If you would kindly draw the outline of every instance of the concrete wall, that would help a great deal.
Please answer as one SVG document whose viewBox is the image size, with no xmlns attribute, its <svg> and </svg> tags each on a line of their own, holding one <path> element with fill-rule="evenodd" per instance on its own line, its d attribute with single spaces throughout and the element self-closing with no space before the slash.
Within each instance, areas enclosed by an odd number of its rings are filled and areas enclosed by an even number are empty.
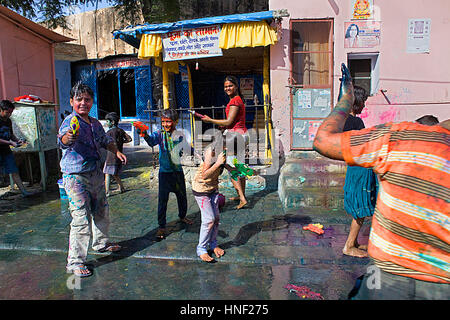
<svg viewBox="0 0 450 320">
<path fill-rule="evenodd" d="M 13 98 L 22 95 L 29 94 L 38 95 L 41 99 L 54 102 L 56 98 L 54 87 L 54 64 L 53 59 L 52 44 L 39 36 L 31 32 L 18 27 L 6 19 L 0 18 L 0 74 L 1 82 L 0 99 L 6 99 L 13 100 Z"/>
<path fill-rule="evenodd" d="M 432 114 L 438 117 L 440 121 L 450 118 L 450 68 L 448 34 L 450 27 L 450 19 L 447 14 L 450 10 L 450 1 L 444 0 L 427 1 L 423 0 L 374 0 L 374 21 L 381 21 L 381 43 L 377 48 L 344 49 L 344 22 L 351 20 L 350 0 L 325 0 L 305 1 L 271 0 L 269 4 L 269 10 L 280 9 L 287 9 L 291 17 L 282 20 L 282 32 L 280 42 L 271 48 L 271 87 L 274 127 L 279 130 L 284 148 L 287 153 L 290 148 L 290 137 L 292 129 L 290 125 L 289 74 L 291 66 L 289 56 L 290 38 L 289 25 L 290 19 L 305 19 L 334 18 L 334 55 L 333 78 L 334 94 L 333 101 L 336 101 L 339 89 L 340 66 L 342 62 L 347 63 L 347 54 L 352 53 L 379 53 L 379 80 L 375 94 L 368 99 L 366 107 L 361 116 L 367 127 L 386 122 L 412 121 L 425 114 Z M 408 22 L 410 18 L 428 18 L 432 20 L 431 27 L 430 53 L 406 53 Z M 385 90 L 386 99 L 380 90 Z"/>
<path fill-rule="evenodd" d="M 58 98 L 60 109 L 59 113 L 64 113 L 66 111 L 72 112 L 72 106 L 71 108 L 70 103 L 71 77 L 71 66 L 69 61 L 55 60 L 55 75 L 57 80 L 58 88 Z M 58 113 L 58 121 L 62 120 L 61 119 Z"/>
<path fill-rule="evenodd" d="M 115 8 L 104 8 L 96 11 L 90 11 L 78 14 L 67 16 L 68 29 L 58 28 L 54 29 L 55 32 L 74 39 L 70 44 L 84 45 L 86 52 L 86 58 L 89 59 L 103 58 L 107 56 L 121 54 L 130 54 L 137 53 L 137 50 L 120 39 L 114 40 L 112 36 L 112 32 L 117 29 L 121 29 L 127 26 L 127 24 L 123 24 L 117 16 Z"/>
</svg>

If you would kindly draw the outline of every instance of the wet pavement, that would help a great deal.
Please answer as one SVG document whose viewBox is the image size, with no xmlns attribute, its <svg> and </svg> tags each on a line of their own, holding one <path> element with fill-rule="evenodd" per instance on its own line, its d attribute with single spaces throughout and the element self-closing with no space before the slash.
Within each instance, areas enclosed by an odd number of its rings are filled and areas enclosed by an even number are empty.
<svg viewBox="0 0 450 320">
<path fill-rule="evenodd" d="M 77 281 L 65 271 L 70 219 L 67 200 L 60 200 L 57 185 L 50 186 L 49 191 L 24 199 L 11 193 L 2 196 L 0 203 L 0 299 L 104 300 L 298 300 L 303 299 L 284 287 L 288 285 L 305 286 L 327 300 L 346 299 L 357 278 L 364 273 L 369 260 L 342 255 L 342 249 L 348 233 L 351 219 L 341 207 L 323 205 L 284 209 L 276 188 L 249 184 L 248 192 L 249 205 L 246 209 L 234 210 L 236 204 L 228 201 L 222 210 L 218 240 L 219 244 L 226 251 L 226 255 L 211 264 L 201 262 L 196 255 L 200 224 L 200 212 L 192 194 L 188 189 L 188 217 L 194 221 L 193 226 L 178 222 L 176 198 L 171 193 L 167 213 L 167 238 L 162 241 L 155 241 L 157 226 L 157 193 L 154 167 L 142 163 L 142 159 L 130 157 L 130 164 L 123 174 L 123 181 L 128 191 L 122 194 L 115 193 L 109 198 L 111 223 L 110 230 L 111 240 L 119 242 L 124 248 L 116 254 L 102 254 L 90 251 L 88 261 L 94 268 L 93 276 Z M 321 236 L 301 228 L 308 223 L 322 223 L 325 233 Z M 359 243 L 367 243 L 371 223 L 365 223 L 360 234 Z M 228 196 L 234 195 L 230 188 L 222 188 L 221 192 Z M 321 192 L 328 193 L 326 187 Z"/>
</svg>

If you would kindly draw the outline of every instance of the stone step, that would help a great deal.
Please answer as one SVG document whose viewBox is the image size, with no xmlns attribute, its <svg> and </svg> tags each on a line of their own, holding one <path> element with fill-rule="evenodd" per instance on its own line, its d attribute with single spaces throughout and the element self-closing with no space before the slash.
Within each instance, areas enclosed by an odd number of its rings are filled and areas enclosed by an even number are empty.
<svg viewBox="0 0 450 320">
<path fill-rule="evenodd" d="M 342 209 L 344 205 L 344 193 L 342 187 L 331 187 L 327 188 L 305 188 L 301 189 L 293 188 L 280 188 L 279 193 L 280 201 L 285 209 L 313 207 L 321 208 L 325 210 L 330 209 Z"/>
<path fill-rule="evenodd" d="M 347 167 L 346 162 L 336 160 L 328 159 L 321 157 L 319 158 L 298 159 L 292 158 L 287 159 L 285 163 L 281 169 L 280 173 L 286 172 L 289 173 L 303 174 L 310 173 L 328 173 L 345 174 Z"/>
<path fill-rule="evenodd" d="M 311 153 L 304 157 L 303 153 L 301 157 L 297 153 L 294 157 L 289 157 L 281 168 L 278 183 L 278 191 L 281 203 L 285 209 L 308 207 L 320 207 L 326 209 L 338 209 L 343 208 L 343 188 L 345 180 L 345 175 L 347 167 L 345 162 L 325 158 L 317 154 Z"/>
<path fill-rule="evenodd" d="M 296 174 L 294 173 L 281 175 L 278 183 L 286 188 L 304 188 L 317 187 L 321 188 L 334 187 L 343 187 L 345 182 L 345 173 L 338 173 L 319 172 L 315 173 L 308 173 Z"/>
</svg>

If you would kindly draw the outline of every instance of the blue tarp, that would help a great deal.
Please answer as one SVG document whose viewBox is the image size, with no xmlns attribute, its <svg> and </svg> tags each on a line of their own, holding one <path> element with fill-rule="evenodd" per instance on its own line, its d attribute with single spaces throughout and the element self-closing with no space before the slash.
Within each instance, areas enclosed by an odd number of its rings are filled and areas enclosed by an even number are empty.
<svg viewBox="0 0 450 320">
<path fill-rule="evenodd" d="M 196 19 L 157 24 L 145 24 L 134 26 L 129 26 L 121 30 L 114 31 L 113 34 L 114 39 L 120 39 L 137 48 L 139 48 L 139 35 L 144 34 L 158 34 L 170 32 L 175 30 L 184 29 L 197 28 L 210 25 L 251 21 L 272 20 L 274 11 L 264 11 L 260 12 L 228 15 L 224 16 L 208 17 Z"/>
</svg>

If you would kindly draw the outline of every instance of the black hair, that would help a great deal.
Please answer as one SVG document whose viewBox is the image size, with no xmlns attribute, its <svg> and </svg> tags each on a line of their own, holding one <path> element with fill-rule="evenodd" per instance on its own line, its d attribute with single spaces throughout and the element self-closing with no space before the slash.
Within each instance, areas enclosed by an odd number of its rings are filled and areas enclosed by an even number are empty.
<svg viewBox="0 0 450 320">
<path fill-rule="evenodd" d="M 0 109 L 3 110 L 14 109 L 15 107 L 13 103 L 9 100 L 4 100 L 0 101 Z"/>
<path fill-rule="evenodd" d="M 358 109 L 362 106 L 363 106 L 368 97 L 367 91 L 362 87 L 354 85 L 354 102 L 353 107 L 354 109 Z"/>
<path fill-rule="evenodd" d="M 118 124 L 120 119 L 119 115 L 115 112 L 111 112 L 109 113 L 105 116 L 105 120 L 109 120 L 111 122 L 115 125 L 117 125 Z"/>
<path fill-rule="evenodd" d="M 351 23 L 353 24 L 350 24 L 346 31 L 345 38 L 350 38 L 350 30 L 352 26 L 355 26 L 357 29 L 357 35 L 359 35 L 359 28 L 357 24 Z"/>
<path fill-rule="evenodd" d="M 81 94 L 85 93 L 89 94 L 93 99 L 94 97 L 94 93 L 92 89 L 87 85 L 80 82 L 77 82 L 72 88 L 70 92 L 70 99 L 74 99 L 73 98 L 78 96 Z"/>
<path fill-rule="evenodd" d="M 240 88 L 239 81 L 236 76 L 229 75 L 225 77 L 224 84 L 227 80 L 228 81 L 232 83 L 237 87 L 237 93 L 241 98 L 243 100 L 245 99 L 241 93 Z"/>
<path fill-rule="evenodd" d="M 165 109 L 161 110 L 161 119 L 162 117 L 170 119 L 175 122 L 178 121 L 179 117 L 178 112 L 176 110 L 168 108 L 169 109 Z"/>
<path fill-rule="evenodd" d="M 415 120 L 417 123 L 425 125 L 432 126 L 438 124 L 439 122 L 438 118 L 432 115 L 425 115 Z"/>
</svg>

